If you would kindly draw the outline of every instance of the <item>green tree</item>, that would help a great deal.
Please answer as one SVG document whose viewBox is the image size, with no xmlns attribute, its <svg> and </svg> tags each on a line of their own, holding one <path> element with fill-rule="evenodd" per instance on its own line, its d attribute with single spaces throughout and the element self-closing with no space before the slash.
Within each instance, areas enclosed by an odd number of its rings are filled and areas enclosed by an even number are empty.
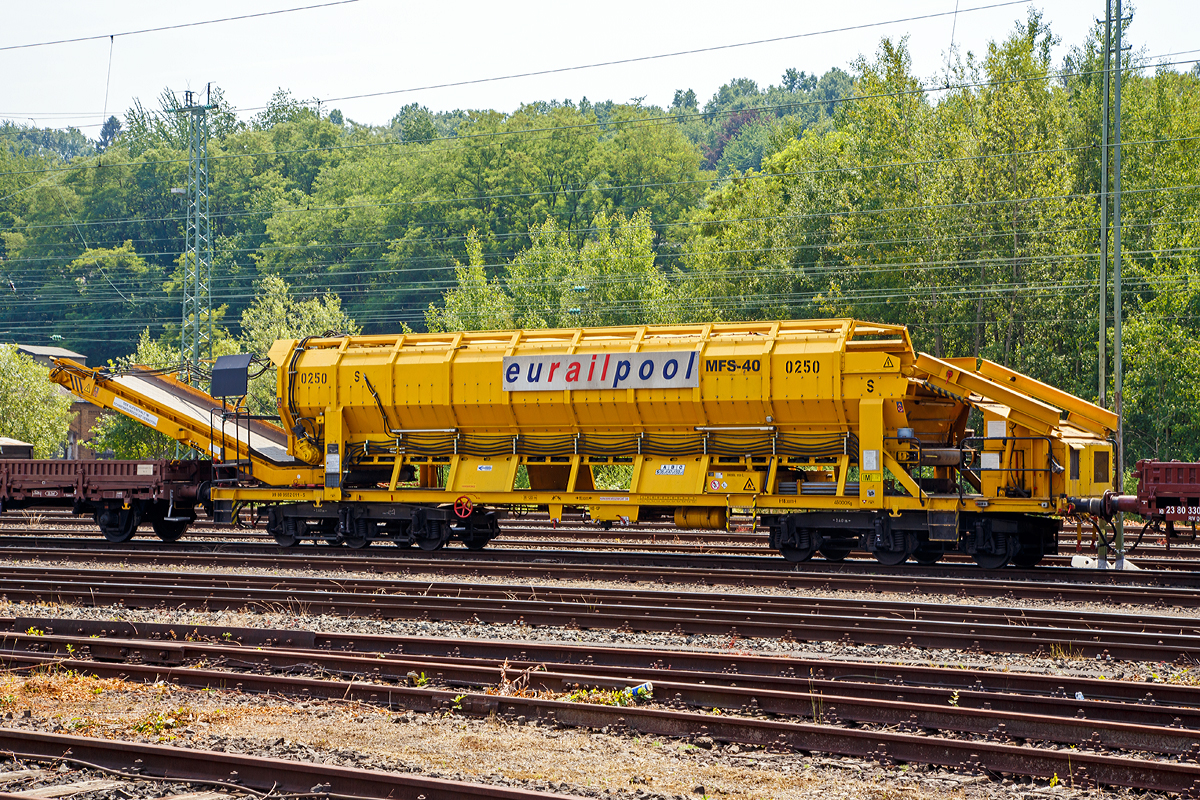
<svg viewBox="0 0 1200 800">
<path fill-rule="evenodd" d="M 444 303 L 441 307 L 431 304 L 426 313 L 426 327 L 432 332 L 503 329 L 512 327 L 514 323 L 512 301 L 496 277 L 489 281 L 486 275 L 482 246 L 477 232 L 473 228 L 468 235 L 468 265 L 455 265 L 456 286 L 445 294 Z M 529 325 L 525 327 L 544 327 L 544 325 Z"/>
<path fill-rule="evenodd" d="M 162 273 L 135 252 L 132 242 L 127 241 L 117 248 L 89 248 L 62 269 L 53 273 L 39 291 L 56 299 L 55 306 L 48 315 L 48 322 L 63 322 L 63 337 L 69 347 L 90 348 L 89 356 L 96 358 L 106 354 L 94 346 L 96 330 L 87 330 L 87 320 L 95 320 L 97 305 L 107 308 L 106 325 L 125 323 L 132 327 L 167 306 Z"/>
<path fill-rule="evenodd" d="M 47 369 L 30 358 L 18 352 L 15 345 L 0 345 L 0 435 L 32 444 L 34 458 L 48 458 L 57 454 L 66 446 L 69 425 L 74 415 L 70 395 L 50 381 Z"/>
<path fill-rule="evenodd" d="M 308 117 L 315 118 L 317 114 L 308 103 L 294 99 L 289 91 L 279 87 L 272 96 L 265 107 L 251 122 L 252 127 L 261 130 L 266 130 L 287 122 L 294 122 L 302 118 Z"/>
<path fill-rule="evenodd" d="M 236 343 L 242 350 L 264 359 L 276 340 L 301 338 L 326 334 L 358 334 L 362 329 L 342 310 L 340 298 L 330 293 L 298 300 L 293 297 L 288 286 L 280 277 L 267 275 L 256 286 L 255 300 L 241 315 L 241 334 Z M 251 381 L 247 403 L 253 413 L 262 414 L 275 413 L 275 392 L 277 373 L 269 368 Z"/>
<path fill-rule="evenodd" d="M 641 211 L 628 219 L 617 213 L 595 215 L 584 245 L 575 247 L 570 236 L 551 218 L 530 232 L 532 244 L 509 261 L 500 278 L 486 279 L 480 242 L 474 231 L 469 238 L 470 264 L 456 268 L 457 284 L 445 294 L 443 306 L 432 305 L 427 313 L 428 328 L 441 331 L 517 327 L 532 328 L 638 324 L 674 321 L 680 317 L 665 274 L 656 265 L 653 224 L 649 211 Z"/>
<path fill-rule="evenodd" d="M 398 114 L 394 116 L 390 124 L 391 129 L 400 141 L 411 143 L 425 143 L 439 136 L 433 115 L 426 107 L 414 103 L 404 106 Z"/>
<path fill-rule="evenodd" d="M 768 177 L 771 172 L 793 162 L 777 157 L 766 164 L 767 176 L 753 173 L 736 177 L 708 195 L 693 216 L 691 234 L 684 244 L 681 265 L 674 275 L 676 302 L 684 319 L 691 321 L 804 317 L 814 315 L 810 304 L 803 303 L 795 293 L 803 285 L 804 259 L 819 254 L 823 238 L 816 236 L 817 247 L 807 242 L 805 232 L 792 227 L 809 219 L 800 211 L 789 226 L 787 209 L 807 207 L 801 197 L 791 198 L 778 178 Z M 802 146 L 822 148 L 832 140 L 806 136 Z M 826 207 L 829 197 L 813 203 Z M 799 187 L 792 187 L 789 193 L 799 195 Z M 787 158 L 796 158 L 795 147 Z"/>
<path fill-rule="evenodd" d="M 1125 448 L 1131 462 L 1139 458 L 1193 461 L 1200 459 L 1200 391 L 1192 377 L 1200 366 L 1200 346 L 1193 331 L 1175 321 L 1153 313 L 1142 313 L 1128 320 L 1124 332 L 1124 407 L 1126 430 Z"/>
<path fill-rule="evenodd" d="M 90 155 L 94 150 L 92 143 L 76 128 L 61 130 L 21 125 L 5 120 L 0 123 L 0 142 L 6 142 L 17 151 L 27 155 L 52 157 L 57 160 L 67 161 L 82 155 Z"/>
<path fill-rule="evenodd" d="M 534 243 L 510 262 L 503 280 L 511 298 L 518 323 L 522 328 L 641 324 L 672 320 L 674 315 L 665 274 L 656 266 L 653 246 L 654 230 L 649 211 L 640 211 L 628 219 L 619 214 L 597 214 L 592 221 L 590 235 L 581 247 L 574 247 L 551 218 L 533 233 Z"/>
<path fill-rule="evenodd" d="M 724 176 L 735 170 L 741 172 L 761 170 L 763 158 L 770 152 L 772 135 L 778 127 L 774 121 L 761 118 L 757 118 L 738 128 L 737 134 L 726 143 L 716 164 L 718 173 Z"/>
<path fill-rule="evenodd" d="M 121 129 L 121 121 L 115 116 L 110 116 L 102 126 L 97 143 L 97 150 L 102 152 L 111 145 L 119 134 Z"/>
</svg>

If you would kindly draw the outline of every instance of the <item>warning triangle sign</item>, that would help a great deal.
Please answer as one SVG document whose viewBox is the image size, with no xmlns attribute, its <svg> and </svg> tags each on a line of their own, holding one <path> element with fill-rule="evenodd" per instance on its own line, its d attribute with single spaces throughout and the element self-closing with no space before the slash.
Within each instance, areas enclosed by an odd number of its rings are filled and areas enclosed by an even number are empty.
<svg viewBox="0 0 1200 800">
<path fill-rule="evenodd" d="M 886 368 L 891 368 L 894 366 L 892 360 L 889 355 L 885 360 L 883 367 Z"/>
<path fill-rule="evenodd" d="M 744 487 L 743 491 L 755 491 L 755 487 L 754 483 L 753 478 L 748 478 L 745 486 Z"/>
</svg>

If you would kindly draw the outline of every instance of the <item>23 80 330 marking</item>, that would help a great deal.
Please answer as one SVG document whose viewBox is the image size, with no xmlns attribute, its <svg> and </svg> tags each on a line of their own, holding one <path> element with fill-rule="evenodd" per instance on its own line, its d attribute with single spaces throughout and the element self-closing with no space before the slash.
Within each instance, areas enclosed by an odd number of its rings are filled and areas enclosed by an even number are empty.
<svg viewBox="0 0 1200 800">
<path fill-rule="evenodd" d="M 1200 506 L 1166 506 L 1163 510 L 1164 514 L 1170 516 L 1175 515 L 1182 516 L 1186 516 L 1190 519 L 1200 520 Z"/>
</svg>

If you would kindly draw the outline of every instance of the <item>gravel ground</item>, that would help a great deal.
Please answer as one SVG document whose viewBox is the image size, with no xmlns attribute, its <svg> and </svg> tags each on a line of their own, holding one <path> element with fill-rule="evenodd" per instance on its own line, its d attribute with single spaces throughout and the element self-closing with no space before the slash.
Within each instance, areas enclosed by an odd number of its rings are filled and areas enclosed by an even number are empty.
<svg viewBox="0 0 1200 800">
<path fill-rule="evenodd" d="M 439 639 L 472 639 L 537 642 L 560 642 L 679 651 L 690 650 L 730 654 L 788 656 L 800 659 L 828 659 L 879 664 L 916 665 L 974 670 L 1012 671 L 1154 683 L 1166 682 L 1200 684 L 1200 668 L 1172 664 L 1079 658 L 1048 658 L 1016 654 L 966 653 L 958 650 L 848 644 L 841 642 L 797 642 L 778 639 L 660 633 L 645 633 L 501 624 L 409 620 L 381 620 L 337 616 L 247 611 L 140 610 L 121 607 L 82 607 L 50 603 L 36 604 L 12 603 L 0 600 L 0 616 L 44 617 L 222 627 L 309 630 L 318 632 L 427 637 Z"/>
<path fill-rule="evenodd" d="M 1133 791 L 1077 791 L 1064 784 L 1002 781 L 919 766 L 883 767 L 869 761 L 770 753 L 717 744 L 699 747 L 657 737 L 632 737 L 573 729 L 558 730 L 450 715 L 393 714 L 377 708 L 331 702 L 304 702 L 158 685 L 151 687 L 75 677 L 83 690 L 28 687 L 29 680 L 11 674 L 0 689 L 0 705 L 12 716 L 2 724 L 110 737 L 172 742 L 181 745 L 402 771 L 607 798 L 730 798 L 790 800 L 794 798 L 925 798 L 1158 797 Z M 931 650 L 711 636 L 686 636 L 487 624 L 367 619 L 282 613 L 139 610 L 0 602 L 0 615 L 307 630 L 331 632 L 523 641 L 552 641 L 745 654 L 756 653 L 870 662 L 1038 672 L 1136 681 L 1198 683 L 1187 668 L 1156 664 Z M 877 593 L 780 591 L 765 594 L 911 602 L 912 596 Z M 1084 604 L 984 601 L 971 604 L 1088 610 Z M 538 586 L 628 588 L 628 584 L 539 580 Z M 381 574 L 276 570 L 270 574 L 381 578 Z M 1120 609 L 1133 617 L 1164 614 L 1163 609 Z M 400 575 L 405 580 L 445 581 L 442 575 Z M 680 587 L 679 591 L 712 591 L 711 586 Z M 509 581 L 481 578 L 476 583 L 505 584 Z M 221 569 L 222 574 L 252 571 Z M 20 563 L 47 566 L 50 561 Z M 1115 611 L 1105 605 L 1091 610 Z"/>
<path fill-rule="evenodd" d="M 212 785 L 148 780 L 130 776 L 125 776 L 72 763 L 19 760 L 0 758 L 0 790 L 7 792 L 23 792 L 91 781 L 118 782 L 119 785 L 68 795 L 73 800 L 144 800 L 196 792 L 212 791 Z M 24 777 L 14 774 L 34 770 L 44 773 Z"/>
<path fill-rule="evenodd" d="M 814 587 L 799 588 L 716 586 L 698 583 L 655 581 L 638 582 L 539 578 L 536 582 L 528 581 L 517 584 L 522 587 L 621 589 L 707 594 L 718 592 L 730 595 L 769 596 L 881 602 L 940 604 L 952 607 L 966 605 L 1019 610 L 1036 609 L 1076 612 L 1121 613 L 1139 619 L 1147 617 L 1177 617 L 1194 627 L 1200 624 L 1200 609 L 1171 606 L 1161 602 L 1137 605 L 1025 599 L 1006 597 L 967 597 L 961 594 L 940 594 L 923 591 L 912 593 L 876 590 L 852 591 L 831 590 Z M 466 576 L 409 570 L 402 561 L 382 558 L 375 572 L 341 569 L 311 569 L 244 567 L 212 567 L 173 563 L 168 569 L 175 573 L 294 576 L 334 580 L 346 579 L 385 580 L 389 578 L 416 583 L 461 583 L 466 581 L 478 585 L 503 586 L 514 585 L 512 577 L 480 575 Z M 114 564 L 53 558 L 48 551 L 47 557 L 30 560 L 9 559 L 0 554 L 0 566 L 41 567 L 111 570 L 124 568 L 134 572 L 147 570 L 147 566 L 139 564 Z M 160 572 L 168 567 L 164 565 L 150 568 Z M 395 568 L 393 572 L 384 571 L 389 567 Z"/>
<path fill-rule="evenodd" d="M 577 629 L 526 625 L 407 620 L 381 620 L 297 613 L 222 611 L 97 609 L 72 606 L 71 614 L 83 619 L 120 619 L 181 624 L 307 629 L 325 632 L 584 643 L 672 649 L 702 649 L 740 654 L 759 653 L 811 658 L 840 658 L 878 663 L 917 664 L 975 669 L 1012 670 L 1149 682 L 1165 680 L 1200 684 L 1200 670 L 1160 662 L 1146 663 L 1096 659 L 1038 657 L 1030 655 L 966 653 L 958 650 L 848 644 L 841 642 L 795 642 L 781 639 Z M 1200 617 L 1186 615 L 1183 610 L 1148 606 L 1132 606 L 993 598 L 964 598 L 952 595 L 908 595 L 899 593 L 766 589 L 741 589 L 735 593 L 747 596 L 779 596 L 871 602 L 925 603 L 981 606 L 1012 609 L 1016 620 L 1024 609 L 1042 609 L 1127 615 L 1134 621 L 1146 618 L 1178 617 L 1183 631 L 1200 629 Z M 634 589 L 644 591 L 667 591 L 667 585 L 605 581 L 547 580 L 518 584 L 501 577 L 454 578 L 434 573 L 403 573 L 391 576 L 412 583 L 446 583 L 465 580 L 477 585 L 549 588 Z M 186 566 L 171 566 L 176 573 L 294 576 L 316 578 L 386 580 L 390 574 L 337 570 L 308 570 L 240 568 L 210 569 Z M 17 561 L 0 558 L 0 566 L 118 569 L 122 565 L 103 565 L 51 560 Z M 59 606 L 9 603 L 0 597 L 0 615 L 40 616 Z M 712 586 L 679 584 L 669 587 L 678 592 L 713 593 Z M 130 572 L 145 570 L 144 566 L 128 565 Z M 735 591 L 719 589 L 730 596 Z"/>
<path fill-rule="evenodd" d="M 1154 798 L 1158 795 L 1126 791 L 1075 791 L 1070 786 L 1035 782 L 992 781 L 984 776 L 916 766 L 884 767 L 854 758 L 815 758 L 704 742 L 693 745 L 666 738 L 605 734 L 579 729 L 553 729 L 445 714 L 394 714 L 371 706 L 334 702 L 297 702 L 225 691 L 195 691 L 164 684 L 144 685 L 77 675 L 59 675 L 5 676 L 0 687 L 8 710 L 0 724 L 20 729 L 41 730 L 406 773 L 594 797 L 648 800 L 691 800 L 704 797 L 737 800 L 811 800 L 815 798 L 996 798 L 1084 797 L 1101 798 Z"/>
</svg>

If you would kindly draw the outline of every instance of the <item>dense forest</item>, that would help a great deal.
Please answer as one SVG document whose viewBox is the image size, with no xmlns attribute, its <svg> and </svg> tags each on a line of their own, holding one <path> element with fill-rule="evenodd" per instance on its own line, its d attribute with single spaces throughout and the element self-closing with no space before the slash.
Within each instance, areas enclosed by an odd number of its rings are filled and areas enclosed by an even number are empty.
<svg viewBox="0 0 1200 800">
<path fill-rule="evenodd" d="M 882 40 L 874 54 L 819 76 L 789 69 L 774 86 L 731 80 L 702 105 L 693 90 L 678 90 L 669 108 L 583 99 L 529 103 L 516 111 L 400 109 L 388 126 L 362 125 L 281 91 L 253 118 L 241 119 L 215 89 L 210 120 L 210 186 L 214 249 L 213 288 L 224 346 L 258 346 L 264 330 L 288 331 L 287 321 L 263 328 L 263 293 L 268 287 L 279 308 L 320 308 L 367 332 L 711 320 L 850 316 L 909 325 L 917 346 L 937 355 L 989 357 L 1092 400 L 1097 397 L 1101 56 L 1095 34 L 1052 63 L 1053 34 L 1035 12 L 979 54 L 953 53 L 944 75 L 927 80 L 913 74 L 905 40 Z M 169 89 L 153 108 L 139 104 L 106 124 L 98 139 L 5 123 L 0 134 L 0 340 L 73 347 L 100 363 L 154 345 L 167 354 L 178 337 L 184 208 L 172 188 L 186 185 L 186 131 Z M 1196 281 L 1200 207 L 1200 65 L 1159 63 L 1134 50 L 1123 66 L 1123 306 L 1127 448 L 1132 457 L 1200 458 L 1200 282 Z"/>
</svg>

